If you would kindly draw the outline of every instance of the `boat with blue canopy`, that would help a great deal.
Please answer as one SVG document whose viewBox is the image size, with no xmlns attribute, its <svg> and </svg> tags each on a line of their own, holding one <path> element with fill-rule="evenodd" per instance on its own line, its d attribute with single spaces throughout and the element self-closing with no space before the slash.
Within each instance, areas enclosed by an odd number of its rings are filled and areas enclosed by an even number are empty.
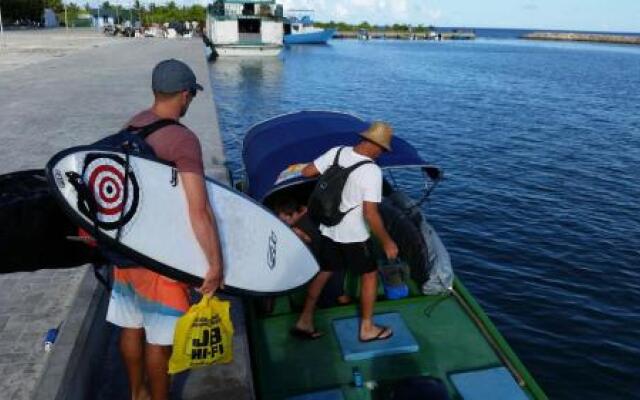
<svg viewBox="0 0 640 400">
<path fill-rule="evenodd" d="M 248 186 L 248 195 L 263 202 L 269 195 L 289 186 L 294 186 L 306 180 L 298 175 L 286 176 L 288 167 L 313 160 L 334 146 L 354 146 L 360 139 L 359 133 L 365 130 L 370 124 L 351 114 L 327 111 L 302 111 L 281 116 L 253 126 L 246 135 L 243 144 L 243 159 Z M 376 161 L 381 168 L 420 168 L 429 166 L 413 146 L 398 136 L 394 136 L 391 145 L 395 151 L 385 153 Z"/>
<path fill-rule="evenodd" d="M 471 294 L 453 273 L 448 252 L 420 206 L 443 178 L 442 170 L 426 161 L 416 148 L 401 138 L 402 132 L 390 143 L 394 151 L 383 154 L 377 161 L 384 173 L 383 200 L 379 207 L 385 226 L 398 246 L 400 262 L 391 264 L 384 260 L 379 248 L 373 252 L 378 255 L 380 280 L 374 320 L 393 327 L 394 337 L 375 343 L 360 343 L 357 339 L 358 307 L 354 304 L 326 304 L 315 313 L 316 329 L 328 333 L 315 340 L 299 340 L 288 334 L 302 307 L 306 292 L 305 287 L 268 299 L 248 300 L 248 330 L 257 399 L 348 399 L 400 399 L 400 393 L 412 393 L 414 398 L 507 400 L 547 398 L 530 373 Z M 350 114 L 330 111 L 302 111 L 272 118 L 250 128 L 244 139 L 242 157 L 245 169 L 242 187 L 248 195 L 267 206 L 280 196 L 294 196 L 305 202 L 316 181 L 301 177 L 299 168 L 333 147 L 354 145 L 360 140 L 358 134 L 370 126 L 369 122 Z M 395 181 L 394 173 L 406 170 L 416 170 L 424 179 L 423 193 L 416 199 L 410 198 Z M 359 279 L 347 272 L 343 285 L 344 292 L 356 300 L 359 295 Z"/>
</svg>

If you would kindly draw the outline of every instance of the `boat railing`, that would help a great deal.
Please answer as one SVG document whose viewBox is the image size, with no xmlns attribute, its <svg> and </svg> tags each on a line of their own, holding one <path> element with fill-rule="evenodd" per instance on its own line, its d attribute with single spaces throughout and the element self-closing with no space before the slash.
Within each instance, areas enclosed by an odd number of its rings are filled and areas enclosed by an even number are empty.
<svg viewBox="0 0 640 400">
<path fill-rule="evenodd" d="M 262 41 L 262 37 L 260 33 L 239 33 L 239 41 L 245 43 L 253 43 L 260 42 Z"/>
<path fill-rule="evenodd" d="M 274 16 L 249 15 L 235 14 L 215 15 L 211 14 L 211 18 L 220 21 L 232 20 L 245 19 L 259 19 L 263 20 L 280 22 L 283 21 L 283 18 Z"/>
</svg>

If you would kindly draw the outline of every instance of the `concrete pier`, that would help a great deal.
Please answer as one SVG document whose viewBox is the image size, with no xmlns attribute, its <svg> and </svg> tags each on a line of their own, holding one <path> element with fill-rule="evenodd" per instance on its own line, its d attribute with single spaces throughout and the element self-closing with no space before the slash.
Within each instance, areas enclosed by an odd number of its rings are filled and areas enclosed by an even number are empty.
<svg viewBox="0 0 640 400">
<path fill-rule="evenodd" d="M 455 30 L 451 31 L 434 31 L 432 36 L 429 32 L 388 31 L 369 31 L 368 34 L 369 39 L 396 40 L 472 40 L 476 38 L 476 36 L 474 32 L 470 30 Z M 338 31 L 334 36 L 335 39 L 359 39 L 359 31 Z"/>
<path fill-rule="evenodd" d="M 70 146 L 89 143 L 117 130 L 135 113 L 151 105 L 151 70 L 158 61 L 172 57 L 188 62 L 206 89 L 196 98 L 183 122 L 197 133 L 203 146 L 207 174 L 225 180 L 224 156 L 204 51 L 201 40 L 125 39 L 106 38 L 89 31 L 72 32 L 46 31 L 42 32 L 10 32 L 7 36 L 7 47 L 0 50 L 0 173 L 32 168 L 42 168 L 55 152 Z M 0 275 L 0 397 L 10 399 L 84 399 L 91 388 L 92 369 L 105 367 L 92 362 L 105 350 L 101 347 L 111 340 L 103 317 L 109 294 L 96 282 L 89 267 L 76 269 Z M 214 398 L 252 398 L 251 376 L 241 302 L 234 298 L 235 360 L 232 365 L 201 369 L 190 375 L 184 383 L 183 399 Z M 61 327 L 57 342 L 50 354 L 43 351 L 43 337 L 48 328 Z M 46 49 L 55 41 L 64 49 L 52 52 Z"/>
<path fill-rule="evenodd" d="M 523 36 L 522 39 L 535 40 L 558 41 L 565 41 L 588 42 L 598 43 L 621 44 L 640 45 L 640 36 L 623 35 L 601 34 L 573 33 L 571 32 L 533 32 Z"/>
</svg>

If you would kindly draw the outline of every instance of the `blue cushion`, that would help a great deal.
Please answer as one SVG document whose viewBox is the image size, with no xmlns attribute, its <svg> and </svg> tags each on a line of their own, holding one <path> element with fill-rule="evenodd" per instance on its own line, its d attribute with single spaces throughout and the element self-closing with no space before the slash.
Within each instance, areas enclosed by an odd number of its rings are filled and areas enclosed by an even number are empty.
<svg viewBox="0 0 640 400">
<path fill-rule="evenodd" d="M 389 285 L 383 285 L 385 293 L 386 299 L 394 300 L 408 297 L 409 291 L 409 287 L 405 284 L 395 286 Z"/>
<path fill-rule="evenodd" d="M 497 400 L 528 400 L 527 396 L 519 386 L 510 373 L 505 367 L 498 367 L 489 369 L 460 373 L 450 375 L 450 379 L 453 384 L 463 399 L 468 400 L 484 400 L 488 399 Z"/>
<path fill-rule="evenodd" d="M 287 400 L 344 400 L 344 397 L 342 391 L 338 389 L 330 390 L 312 393 L 305 394 L 287 398 Z"/>
<path fill-rule="evenodd" d="M 359 325 L 360 319 L 356 317 L 334 320 L 333 323 L 334 330 L 342 351 L 343 359 L 349 361 L 365 360 L 370 358 L 382 356 L 417 352 L 419 347 L 414 337 L 407 327 L 399 313 L 387 313 L 374 316 L 374 324 L 388 326 L 395 332 L 391 338 L 384 340 L 378 340 L 364 343 L 359 341 Z"/>
</svg>

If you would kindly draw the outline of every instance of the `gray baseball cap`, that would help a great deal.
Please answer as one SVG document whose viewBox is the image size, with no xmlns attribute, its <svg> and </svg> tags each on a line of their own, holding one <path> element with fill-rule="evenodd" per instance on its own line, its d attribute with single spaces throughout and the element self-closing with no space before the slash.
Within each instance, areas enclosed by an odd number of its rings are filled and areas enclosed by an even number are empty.
<svg viewBox="0 0 640 400">
<path fill-rule="evenodd" d="M 154 67 L 152 75 L 152 89 L 154 92 L 169 93 L 175 93 L 183 91 L 203 90 L 202 86 L 196 82 L 196 76 L 189 66 L 183 62 L 175 59 L 168 59 L 159 63 Z"/>
</svg>

